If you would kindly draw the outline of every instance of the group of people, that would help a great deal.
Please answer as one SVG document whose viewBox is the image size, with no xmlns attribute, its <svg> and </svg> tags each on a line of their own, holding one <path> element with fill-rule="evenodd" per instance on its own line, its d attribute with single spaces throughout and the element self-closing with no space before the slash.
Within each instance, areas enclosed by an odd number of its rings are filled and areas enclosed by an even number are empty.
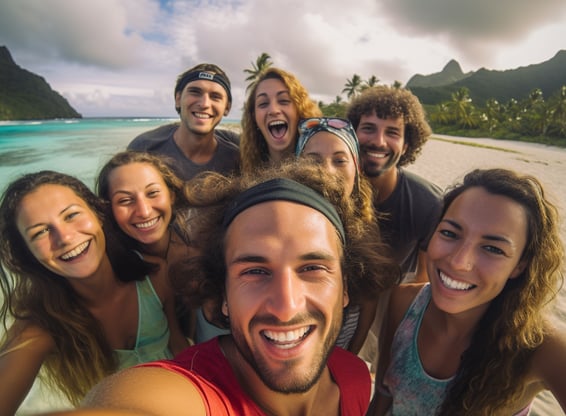
<svg viewBox="0 0 566 416">
<path fill-rule="evenodd" d="M 252 84 L 244 107 L 241 135 L 217 127 L 233 105 L 229 77 L 216 65 L 200 64 L 179 75 L 174 91 L 175 106 L 181 121 L 139 135 L 124 151 L 112 156 L 99 172 L 94 192 L 77 179 L 51 170 L 24 175 L 7 186 L 0 203 L 0 283 L 5 301 L 0 310 L 6 332 L 0 350 L 0 415 L 14 414 L 40 372 L 79 409 L 64 414 L 152 414 L 237 415 L 380 415 L 527 414 L 536 393 L 549 388 L 566 410 L 566 385 L 561 381 L 566 369 L 566 335 L 545 319 L 547 308 L 563 281 L 563 249 L 559 234 L 558 214 L 537 178 L 502 169 L 474 170 L 444 194 L 436 185 L 402 168 L 415 161 L 431 132 L 418 99 L 406 89 L 381 86 L 369 88 L 351 101 L 346 118 L 324 117 L 296 76 L 278 68 L 266 68 Z M 368 367 L 364 357 L 376 371 L 373 389 Z M 366 347 L 372 335 L 378 345 Z"/>
</svg>

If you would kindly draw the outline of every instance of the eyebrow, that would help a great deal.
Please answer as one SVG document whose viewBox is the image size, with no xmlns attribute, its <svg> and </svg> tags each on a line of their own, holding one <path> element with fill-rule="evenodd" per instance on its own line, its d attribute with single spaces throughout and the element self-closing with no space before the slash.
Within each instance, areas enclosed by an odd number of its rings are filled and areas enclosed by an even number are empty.
<svg viewBox="0 0 566 416">
<path fill-rule="evenodd" d="M 299 257 L 300 260 L 317 260 L 334 261 L 338 259 L 336 257 L 326 252 L 320 251 L 315 251 L 304 254 Z M 249 263 L 268 263 L 269 261 L 266 257 L 257 255 L 248 254 L 244 254 L 234 259 L 230 264 Z"/>
<path fill-rule="evenodd" d="M 482 235 L 482 238 L 487 240 L 501 242 L 506 243 L 510 245 L 514 245 L 514 243 L 505 237 L 499 235 L 495 235 L 487 234 L 486 235 Z M 444 219 L 440 222 L 444 222 L 448 223 L 457 229 L 461 231 L 463 229 L 461 225 L 454 221 L 449 219 Z"/>
<path fill-rule="evenodd" d="M 129 195 L 135 193 L 127 190 L 119 189 L 115 191 L 114 191 L 111 196 L 113 197 L 114 196 L 117 194 L 125 194 Z M 157 182 L 153 182 L 148 184 L 144 187 L 144 190 L 147 190 L 149 187 L 157 185 L 157 186 L 161 186 L 161 184 Z"/>
<path fill-rule="evenodd" d="M 283 94 L 286 94 L 290 96 L 290 92 L 287 90 L 283 90 L 276 92 L 276 94 L 275 94 L 277 97 Z M 256 100 L 261 97 L 267 97 L 268 95 L 268 94 L 264 92 L 256 95 Z"/>
<path fill-rule="evenodd" d="M 398 133 L 401 132 L 402 128 L 397 126 L 388 126 L 384 129 L 389 132 L 394 132 Z"/>
<path fill-rule="evenodd" d="M 61 210 L 58 215 L 60 215 L 59 216 L 63 214 L 67 211 L 76 206 L 78 207 L 82 207 L 79 204 L 73 203 L 69 205 Z M 25 230 L 26 232 L 34 228 L 41 226 L 42 226 L 46 223 L 36 223 L 25 228 Z"/>
</svg>

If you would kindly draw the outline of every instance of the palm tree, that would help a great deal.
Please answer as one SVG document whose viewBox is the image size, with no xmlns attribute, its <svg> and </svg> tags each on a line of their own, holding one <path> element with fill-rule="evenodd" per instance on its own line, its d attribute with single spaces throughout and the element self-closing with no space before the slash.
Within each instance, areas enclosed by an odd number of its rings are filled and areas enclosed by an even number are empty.
<svg viewBox="0 0 566 416">
<path fill-rule="evenodd" d="M 368 78 L 361 87 L 361 89 L 362 91 L 368 88 L 374 87 L 375 86 L 379 83 L 379 79 L 374 75 L 373 75 L 369 78 Z"/>
<path fill-rule="evenodd" d="M 436 106 L 435 111 L 430 113 L 430 117 L 432 122 L 437 123 L 441 125 L 445 125 L 450 124 L 451 118 L 449 105 L 446 103 L 441 103 Z"/>
<path fill-rule="evenodd" d="M 523 102 L 523 116 L 521 120 L 521 127 L 522 131 L 530 135 L 536 136 L 541 135 L 546 135 L 548 129 L 551 123 L 553 117 L 554 109 L 545 102 L 542 90 L 539 88 L 534 88 Z"/>
<path fill-rule="evenodd" d="M 393 88 L 397 89 L 401 89 L 403 85 L 400 81 L 397 80 L 396 79 L 392 85 Z"/>
<path fill-rule="evenodd" d="M 469 95 L 469 88 L 463 87 L 452 94 L 452 100 L 450 103 L 452 119 L 461 127 L 466 128 L 470 128 L 475 126 L 476 122 L 474 118 L 474 108 L 471 97 Z"/>
<path fill-rule="evenodd" d="M 553 107 L 554 111 L 553 118 L 553 124 L 557 131 L 557 134 L 562 137 L 566 137 L 566 85 L 561 87 L 561 88 L 553 101 Z"/>
<path fill-rule="evenodd" d="M 354 97 L 361 91 L 362 83 L 361 77 L 357 74 L 354 74 L 351 79 L 348 79 L 344 89 L 343 88 L 342 93 L 346 93 L 347 94 L 347 98 L 351 98 Z"/>
<path fill-rule="evenodd" d="M 250 75 L 244 80 L 249 83 L 247 87 L 246 86 L 246 91 L 250 87 L 257 78 L 262 71 L 272 66 L 274 64 L 271 60 L 271 56 L 267 53 L 263 52 L 256 60 L 254 64 L 252 61 L 252 69 L 244 69 L 243 72 Z"/>
<path fill-rule="evenodd" d="M 495 98 L 491 98 L 486 101 L 485 106 L 485 112 L 483 113 L 484 121 L 488 129 L 489 133 L 493 133 L 493 132 L 498 126 L 501 120 L 502 107 Z"/>
</svg>

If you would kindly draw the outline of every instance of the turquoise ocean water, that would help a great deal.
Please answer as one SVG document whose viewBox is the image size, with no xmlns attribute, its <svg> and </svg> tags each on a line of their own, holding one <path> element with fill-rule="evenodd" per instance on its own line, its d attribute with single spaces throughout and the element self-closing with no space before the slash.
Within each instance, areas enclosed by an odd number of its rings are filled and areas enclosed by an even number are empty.
<svg viewBox="0 0 566 416">
<path fill-rule="evenodd" d="M 45 169 L 54 170 L 73 175 L 85 182 L 92 189 L 99 170 L 106 161 L 115 153 L 125 149 L 128 143 L 140 133 L 178 120 L 177 118 L 86 118 L 75 120 L 27 121 L 17 122 L 0 122 L 0 192 L 3 192 L 8 183 L 23 174 Z M 65 401 L 42 389 L 40 384 L 36 383 L 24 405 L 19 410 L 18 415 L 34 414 L 66 406 Z M 553 404 L 553 400 L 548 398 L 540 402 L 548 405 L 543 411 L 531 412 L 535 415 L 564 414 Z M 566 316 L 566 301 L 561 299 L 559 310 L 562 317 Z M 223 123 L 238 124 L 240 120 L 224 119 Z"/>
<path fill-rule="evenodd" d="M 178 120 L 178 118 L 84 118 L 86 119 L 10 122 L 0 122 L 0 190 L 4 190 L 5 185 L 21 174 L 44 169 L 54 170 L 74 175 L 92 187 L 98 170 L 112 154 L 124 149 L 135 136 L 147 130 Z M 225 121 L 238 124 L 239 120 L 229 120 Z"/>
<path fill-rule="evenodd" d="M 4 192 L 5 186 L 21 175 L 46 169 L 70 174 L 79 178 L 92 189 L 99 170 L 114 153 L 125 149 L 129 142 L 140 133 L 178 120 L 178 118 L 84 118 L 86 119 L 65 120 L 0 122 L 0 192 Z M 44 389 L 40 383 L 36 382 L 30 394 L 18 412 L 18 416 L 68 407 L 66 401 Z M 225 119 L 222 123 L 239 123 L 239 120 Z"/>
</svg>

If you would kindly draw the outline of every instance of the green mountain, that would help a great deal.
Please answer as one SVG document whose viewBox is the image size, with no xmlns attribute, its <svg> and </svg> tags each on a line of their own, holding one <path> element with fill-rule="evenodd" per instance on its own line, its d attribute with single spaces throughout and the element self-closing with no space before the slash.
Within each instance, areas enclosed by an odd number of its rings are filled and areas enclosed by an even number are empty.
<svg viewBox="0 0 566 416">
<path fill-rule="evenodd" d="M 456 81 L 443 84 L 441 80 L 448 80 L 448 76 L 442 72 L 426 76 L 421 76 L 414 81 L 414 76 L 409 82 L 413 81 L 412 85 L 406 84 L 423 104 L 432 105 L 451 100 L 451 94 L 463 87 L 469 88 L 473 104 L 482 105 L 490 98 L 494 98 L 501 103 L 505 103 L 512 99 L 521 100 L 527 97 L 531 91 L 537 88 L 541 89 L 544 97 L 548 98 L 558 91 L 566 82 L 566 50 L 561 50 L 551 59 L 541 63 L 504 71 L 488 70 L 484 68 L 477 71 L 464 74 L 462 78 Z"/>
<path fill-rule="evenodd" d="M 429 75 L 415 74 L 407 83 L 405 87 L 411 89 L 417 87 L 437 87 L 451 84 L 461 80 L 469 76 L 471 73 L 464 74 L 458 62 L 451 59 L 441 72 Z"/>
<path fill-rule="evenodd" d="M 0 120 L 20 120 L 66 118 L 82 118 L 80 114 L 71 107 L 65 98 L 51 88 L 44 78 L 34 74 L 20 67 L 14 62 L 10 53 L 6 47 L 0 45 Z"/>
</svg>

